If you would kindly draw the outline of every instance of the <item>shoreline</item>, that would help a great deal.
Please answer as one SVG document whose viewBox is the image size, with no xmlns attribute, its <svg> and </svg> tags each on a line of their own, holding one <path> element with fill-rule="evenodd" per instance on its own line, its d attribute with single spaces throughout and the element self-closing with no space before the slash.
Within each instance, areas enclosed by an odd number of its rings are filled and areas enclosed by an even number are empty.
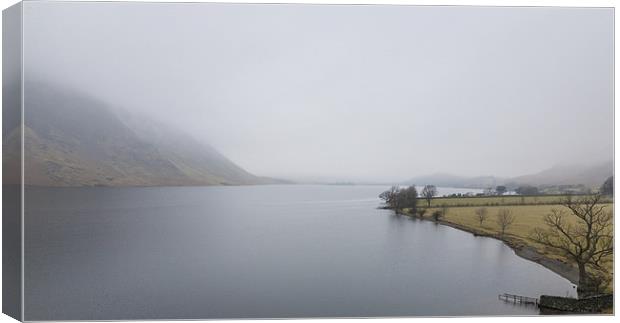
<svg viewBox="0 0 620 323">
<path fill-rule="evenodd" d="M 549 257 L 539 252 L 534 248 L 528 245 L 519 238 L 503 238 L 497 235 L 487 233 L 459 224 L 443 220 L 435 221 L 431 219 L 407 213 L 398 213 L 413 218 L 432 222 L 447 226 L 466 232 L 470 233 L 477 237 L 478 236 L 496 239 L 502 242 L 513 250 L 517 256 L 532 262 L 539 264 L 571 282 L 571 283 L 578 286 L 579 277 L 578 268 L 564 262 Z"/>
</svg>

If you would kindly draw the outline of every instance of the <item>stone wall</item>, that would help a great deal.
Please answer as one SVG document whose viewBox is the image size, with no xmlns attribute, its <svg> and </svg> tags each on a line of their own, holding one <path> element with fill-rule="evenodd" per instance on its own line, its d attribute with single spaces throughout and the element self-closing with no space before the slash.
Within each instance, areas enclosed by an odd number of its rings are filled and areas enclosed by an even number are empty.
<svg viewBox="0 0 620 323">
<path fill-rule="evenodd" d="M 613 294 L 606 294 L 608 295 L 603 295 L 579 299 L 542 295 L 539 301 L 539 305 L 541 312 L 545 312 L 545 310 L 574 313 L 601 313 L 605 309 L 613 308 Z"/>
</svg>

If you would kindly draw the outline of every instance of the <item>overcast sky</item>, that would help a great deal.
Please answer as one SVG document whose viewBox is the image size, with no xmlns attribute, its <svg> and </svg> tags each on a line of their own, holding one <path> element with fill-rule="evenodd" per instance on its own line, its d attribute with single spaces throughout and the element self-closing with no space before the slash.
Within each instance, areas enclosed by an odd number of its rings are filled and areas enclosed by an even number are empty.
<svg viewBox="0 0 620 323">
<path fill-rule="evenodd" d="M 276 5 L 25 2 L 24 7 L 24 38 L 26 79 L 41 79 L 85 90 L 110 103 L 170 123 L 210 143 L 230 159 L 254 174 L 299 179 L 390 181 L 438 172 L 468 175 L 512 176 L 536 172 L 559 163 L 587 163 L 612 159 L 613 144 L 613 10 L 589 8 L 522 8 L 302 5 Z"/>
</svg>

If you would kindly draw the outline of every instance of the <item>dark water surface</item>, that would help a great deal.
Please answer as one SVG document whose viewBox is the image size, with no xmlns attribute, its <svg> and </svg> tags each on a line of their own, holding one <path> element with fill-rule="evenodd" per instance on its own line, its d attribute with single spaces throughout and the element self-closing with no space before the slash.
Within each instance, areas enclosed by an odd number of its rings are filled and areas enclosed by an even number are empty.
<svg viewBox="0 0 620 323">
<path fill-rule="evenodd" d="M 496 240 L 479 237 L 448 227 L 395 215 L 390 211 L 377 209 L 377 196 L 386 186 L 322 186 L 285 185 L 279 186 L 144 188 L 27 188 L 25 199 L 25 320 L 112 319 L 163 319 L 307 317 L 488 315 L 538 314 L 535 308 L 505 304 L 496 297 L 505 292 L 537 297 L 544 294 L 565 296 L 574 289 L 568 281 L 539 265 L 517 257 L 512 250 Z"/>
</svg>

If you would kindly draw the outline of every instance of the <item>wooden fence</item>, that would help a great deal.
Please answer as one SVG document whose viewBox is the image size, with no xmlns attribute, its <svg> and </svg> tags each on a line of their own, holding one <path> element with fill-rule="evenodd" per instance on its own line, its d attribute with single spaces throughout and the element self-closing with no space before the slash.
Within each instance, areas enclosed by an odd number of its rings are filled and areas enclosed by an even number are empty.
<svg viewBox="0 0 620 323">
<path fill-rule="evenodd" d="M 522 304 L 527 305 L 533 305 L 538 306 L 538 299 L 529 297 L 511 294 L 504 293 L 504 294 L 499 295 L 498 298 L 506 302 L 510 302 Z"/>
</svg>

